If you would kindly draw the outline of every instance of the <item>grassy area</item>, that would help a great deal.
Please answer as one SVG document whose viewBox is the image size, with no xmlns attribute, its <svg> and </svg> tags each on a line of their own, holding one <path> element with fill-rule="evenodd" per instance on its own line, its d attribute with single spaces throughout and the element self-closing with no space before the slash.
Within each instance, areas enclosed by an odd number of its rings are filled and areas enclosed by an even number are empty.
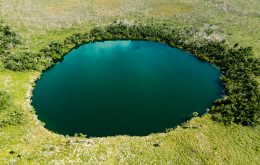
<svg viewBox="0 0 260 165">
<path fill-rule="evenodd" d="M 201 118 L 194 118 L 183 127 L 179 127 L 167 133 L 155 134 L 144 137 L 136 137 L 122 136 L 103 138 L 66 137 L 52 133 L 44 128 L 42 124 L 36 117 L 30 103 L 30 97 L 33 81 L 41 73 L 35 72 L 17 72 L 2 70 L 0 74 L 0 88 L 11 93 L 13 105 L 25 114 L 26 124 L 0 128 L 0 164 L 15 163 L 65 164 L 71 164 L 87 162 L 91 164 L 103 163 L 108 164 L 258 164 L 260 160 L 260 127 L 253 128 L 236 125 L 226 126 L 211 120 L 208 115 Z M 46 1 L 20 0 L 14 1 L 0 0 L 0 18 L 22 35 L 23 44 L 12 51 L 17 52 L 26 49 L 37 51 L 47 45 L 52 40 L 62 40 L 76 32 L 85 32 L 95 25 L 103 25 L 120 18 L 134 20 L 153 21 L 168 21 L 173 23 L 177 26 L 193 26 L 200 27 L 206 24 L 215 24 L 224 30 L 227 40 L 231 43 L 240 43 L 245 46 L 253 46 L 256 55 L 260 56 L 260 3 L 256 0 L 232 0 L 228 1 L 220 0 L 213 1 L 207 0 L 115 0 L 90 0 L 86 1 L 80 0 L 50 0 Z"/>
<path fill-rule="evenodd" d="M 145 20 L 149 19 L 160 20 L 165 20 L 173 22 L 179 26 L 201 26 L 205 24 L 213 24 L 223 28 L 227 36 L 228 41 L 232 43 L 238 42 L 246 46 L 253 46 L 257 55 L 260 55 L 260 11 L 259 13 L 260 3 L 256 0 L 243 1 L 232 0 L 228 1 L 222 0 L 213 1 L 207 0 L 163 0 L 159 1 L 155 0 L 115 0 L 111 1 L 105 0 L 90 0 L 86 1 L 78 0 L 56 0 L 42 1 L 24 0 L 14 1 L 0 0 L 0 18 L 17 29 L 23 36 L 26 42 L 26 47 L 35 47 L 35 45 L 43 46 L 38 44 L 47 40 L 52 39 L 54 31 L 59 33 L 64 32 L 76 32 L 80 29 L 83 30 L 86 26 L 96 24 L 103 24 L 119 18 L 125 18 L 134 20 L 139 19 Z M 58 33 L 54 35 L 58 38 Z"/>
</svg>

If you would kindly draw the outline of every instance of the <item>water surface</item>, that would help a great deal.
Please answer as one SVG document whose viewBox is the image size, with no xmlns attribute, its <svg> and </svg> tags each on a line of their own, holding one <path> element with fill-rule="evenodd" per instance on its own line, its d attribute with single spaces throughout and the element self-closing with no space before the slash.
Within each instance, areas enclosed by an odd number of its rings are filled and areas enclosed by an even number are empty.
<svg viewBox="0 0 260 165">
<path fill-rule="evenodd" d="M 210 108 L 214 100 L 220 97 L 222 89 L 219 83 L 220 72 L 210 64 L 198 60 L 193 56 L 183 51 L 159 43 L 146 41 L 106 41 L 86 44 L 78 48 L 73 50 L 65 56 L 63 61 L 54 65 L 52 68 L 44 72 L 40 80 L 37 81 L 36 86 L 33 92 L 33 105 L 40 120 L 46 124 L 46 128 L 58 133 L 73 135 L 80 132 L 92 136 L 133 135 L 147 135 L 151 133 L 161 132 L 168 128 L 172 128 L 190 118 L 195 111 L 201 114 L 205 113 L 207 108 Z"/>
</svg>

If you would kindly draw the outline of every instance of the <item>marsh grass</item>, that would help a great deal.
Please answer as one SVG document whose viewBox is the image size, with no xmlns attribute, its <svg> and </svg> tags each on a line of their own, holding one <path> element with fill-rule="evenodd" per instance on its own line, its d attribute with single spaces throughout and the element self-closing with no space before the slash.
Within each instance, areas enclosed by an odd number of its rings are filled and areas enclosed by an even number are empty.
<svg viewBox="0 0 260 165">
<path fill-rule="evenodd" d="M 222 0 L 213 1 L 191 0 L 163 0 L 159 1 L 155 0 L 90 0 L 86 1 L 80 0 L 56 0 L 44 1 L 22 0 L 16 1 L 0 0 L 0 17 L 7 23 L 15 27 L 26 39 L 28 45 L 39 45 L 36 43 L 45 40 L 50 39 L 49 35 L 53 35 L 53 31 L 76 32 L 79 27 L 83 29 L 86 25 L 93 24 L 103 24 L 121 18 L 149 20 L 149 19 L 170 21 L 176 24 L 176 26 L 195 26 L 199 27 L 205 24 L 211 24 L 216 25 L 222 28 L 228 36 L 227 40 L 233 44 L 238 42 L 246 46 L 253 46 L 257 55 L 260 55 L 260 11 L 259 13 L 260 4 L 258 0 L 241 1 L 233 0 L 228 1 Z M 38 38 L 44 35 L 44 37 Z"/>
<path fill-rule="evenodd" d="M 241 1 L 233 0 L 228 1 L 220 0 L 215 1 L 189 0 L 182 1 L 180 0 L 164 0 L 160 1 L 154 0 L 115 0 L 111 1 L 107 0 L 87 0 L 89 1 L 78 0 L 74 1 L 70 0 L 64 0 L 60 1 L 56 0 L 40 1 L 25 0 L 15 1 L 0 0 L 0 16 L 4 21 L 13 26 L 23 35 L 27 42 L 27 45 L 37 45 L 37 42 L 43 42 L 42 40 L 48 39 L 57 30 L 65 33 L 74 29 L 81 29 L 90 24 L 102 24 L 107 23 L 119 18 L 150 20 L 166 20 L 174 23 L 179 26 L 202 26 L 205 24 L 211 24 L 216 25 L 222 28 L 228 36 L 227 40 L 233 44 L 238 42 L 245 46 L 253 46 L 257 55 L 260 55 L 260 11 L 259 13 L 260 4 L 258 0 Z M 39 39 L 40 36 L 44 36 Z"/>
</svg>

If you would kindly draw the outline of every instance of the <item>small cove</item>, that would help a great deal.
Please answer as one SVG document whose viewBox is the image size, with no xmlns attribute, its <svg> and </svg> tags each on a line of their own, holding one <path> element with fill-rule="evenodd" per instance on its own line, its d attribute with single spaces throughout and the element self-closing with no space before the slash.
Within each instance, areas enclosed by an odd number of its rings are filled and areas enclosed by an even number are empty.
<svg viewBox="0 0 260 165">
<path fill-rule="evenodd" d="M 181 50 L 159 43 L 147 41 L 106 41 L 85 44 L 67 54 L 62 62 L 58 62 L 51 68 L 43 73 L 41 77 L 36 83 L 35 89 L 33 91 L 32 103 L 40 120 L 44 122 L 49 130 L 66 135 L 73 135 L 80 132 L 92 136 L 134 135 L 143 136 L 152 133 L 162 132 L 168 128 L 172 128 L 192 117 L 192 112 L 197 112 L 202 115 L 222 93 L 222 89 L 219 79 L 221 72 L 208 63 L 201 62 L 195 57 Z"/>
</svg>

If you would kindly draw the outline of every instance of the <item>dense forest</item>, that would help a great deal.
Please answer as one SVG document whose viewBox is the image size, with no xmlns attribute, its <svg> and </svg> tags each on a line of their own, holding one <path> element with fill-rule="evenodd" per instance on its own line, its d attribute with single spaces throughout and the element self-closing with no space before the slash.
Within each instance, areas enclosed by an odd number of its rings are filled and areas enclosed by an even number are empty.
<svg viewBox="0 0 260 165">
<path fill-rule="evenodd" d="M 210 25 L 202 30 L 193 28 L 179 28 L 163 23 L 155 23 L 147 24 L 134 22 L 117 21 L 105 27 L 97 27 L 93 29 L 88 33 L 83 34 L 79 33 L 73 35 L 65 39 L 64 42 L 52 42 L 38 52 L 34 53 L 26 51 L 15 54 L 9 53 L 8 49 L 19 43 L 19 38 L 16 34 L 12 32 L 8 26 L 1 26 L 0 38 L 4 40 L 0 44 L 1 59 L 6 69 L 17 71 L 35 70 L 42 71 L 50 67 L 57 61 L 62 60 L 63 56 L 72 49 L 85 43 L 97 41 L 120 39 L 149 40 L 164 43 L 187 51 L 197 56 L 200 60 L 209 62 L 219 67 L 223 73 L 221 80 L 225 89 L 225 96 L 215 101 L 210 111 L 213 119 L 227 124 L 234 123 L 253 126 L 259 123 L 260 113 L 260 94 L 257 81 L 255 79 L 256 76 L 260 76 L 260 59 L 255 57 L 251 47 L 243 47 L 238 44 L 230 46 L 219 34 L 218 29 Z M 0 93 L 1 109 L 7 104 L 8 98 L 4 96 L 4 92 Z"/>
</svg>

